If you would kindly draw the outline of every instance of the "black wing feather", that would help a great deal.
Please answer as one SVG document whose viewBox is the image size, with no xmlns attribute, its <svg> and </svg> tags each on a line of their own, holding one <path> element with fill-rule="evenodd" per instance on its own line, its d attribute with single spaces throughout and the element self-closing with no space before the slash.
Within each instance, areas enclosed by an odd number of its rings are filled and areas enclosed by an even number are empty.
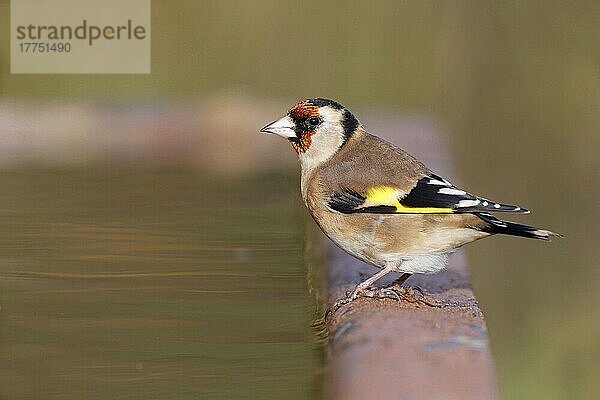
<svg viewBox="0 0 600 400">
<path fill-rule="evenodd" d="M 471 194 L 461 190 L 437 175 L 431 174 L 420 179 L 414 187 L 404 197 L 397 199 L 402 206 L 410 208 L 435 208 L 448 209 L 455 213 L 467 213 L 493 211 L 491 212 L 514 212 L 527 213 L 528 210 L 516 206 L 497 203 Z M 339 193 L 336 193 L 330 197 L 328 204 L 331 209 L 345 214 L 356 213 L 369 213 L 392 214 L 399 213 L 396 207 L 388 204 L 372 205 L 365 207 L 361 207 L 367 200 L 367 196 L 350 189 L 346 189 Z"/>
<path fill-rule="evenodd" d="M 528 213 L 529 211 L 520 207 L 512 205 L 497 203 L 474 195 L 461 190 L 437 175 L 432 174 L 417 181 L 417 185 L 403 198 L 399 200 L 401 204 L 408 207 L 427 207 L 448 208 L 453 209 L 455 213 L 470 213 L 478 211 L 511 212 Z"/>
<path fill-rule="evenodd" d="M 348 189 L 338 194 L 333 195 L 330 199 L 328 204 L 330 208 L 336 211 L 347 214 L 355 212 L 365 201 L 367 199 L 359 193 L 349 189 Z"/>
</svg>

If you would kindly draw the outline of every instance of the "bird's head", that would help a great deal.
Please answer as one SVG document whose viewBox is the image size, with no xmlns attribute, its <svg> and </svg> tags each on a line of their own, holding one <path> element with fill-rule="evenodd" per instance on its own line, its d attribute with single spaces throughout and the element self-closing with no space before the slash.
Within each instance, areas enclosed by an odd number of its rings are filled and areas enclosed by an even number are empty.
<svg viewBox="0 0 600 400">
<path fill-rule="evenodd" d="M 332 100 L 321 98 L 313 98 L 298 102 L 292 107 L 284 117 L 273 122 L 262 128 L 261 132 L 279 135 L 289 140 L 289 141 L 301 160 L 303 164 L 318 164 L 327 160 L 339 149 L 361 128 L 359 122 L 352 113 L 340 104 Z"/>
</svg>

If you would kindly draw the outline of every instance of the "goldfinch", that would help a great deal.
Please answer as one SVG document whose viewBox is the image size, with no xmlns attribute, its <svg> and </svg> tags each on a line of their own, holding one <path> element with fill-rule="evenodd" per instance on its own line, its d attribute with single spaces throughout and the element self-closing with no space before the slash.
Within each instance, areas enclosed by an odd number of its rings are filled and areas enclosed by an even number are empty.
<svg viewBox="0 0 600 400">
<path fill-rule="evenodd" d="M 462 245 L 495 234 L 504 234 L 545 240 L 559 235 L 550 231 L 498 219 L 490 212 L 529 213 L 526 209 L 485 199 L 460 189 L 430 170 L 422 163 L 401 149 L 367 132 L 351 112 L 336 101 L 322 98 L 311 98 L 295 104 L 284 117 L 263 127 L 260 132 L 278 135 L 287 139 L 299 157 L 301 168 L 301 190 L 303 201 L 317 224 L 330 239 L 349 254 L 380 269 L 348 294 L 348 302 L 366 293 L 374 282 L 390 272 L 401 273 L 400 284 L 414 273 L 427 274 L 437 273 L 445 268 L 449 254 Z"/>
</svg>

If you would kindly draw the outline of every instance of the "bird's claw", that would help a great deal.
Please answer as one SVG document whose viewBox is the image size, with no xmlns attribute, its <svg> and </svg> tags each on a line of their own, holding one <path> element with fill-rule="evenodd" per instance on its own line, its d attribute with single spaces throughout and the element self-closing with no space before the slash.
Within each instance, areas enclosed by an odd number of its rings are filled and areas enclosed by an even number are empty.
<svg viewBox="0 0 600 400">
<path fill-rule="evenodd" d="M 328 321 L 331 316 L 344 305 L 350 303 L 353 299 L 350 292 L 347 292 L 345 297 L 337 300 L 326 312 L 324 317 L 325 321 Z"/>
<path fill-rule="evenodd" d="M 433 299 L 418 286 L 411 287 L 401 286 L 399 287 L 394 287 L 394 291 L 404 300 L 411 303 L 419 303 L 424 304 L 428 306 L 438 308 L 442 306 L 437 300 Z"/>
<path fill-rule="evenodd" d="M 394 289 L 390 288 L 383 288 L 379 289 L 375 288 L 370 290 L 366 290 L 362 295 L 363 297 L 374 298 L 380 298 L 378 299 L 389 298 L 394 299 L 401 302 L 401 298 L 399 295 Z"/>
<path fill-rule="evenodd" d="M 350 303 L 360 297 L 384 299 L 389 298 L 399 302 L 404 301 L 411 303 L 418 303 L 437 308 L 443 306 L 436 300 L 429 297 L 420 287 L 393 286 L 384 288 L 367 288 L 357 287 L 355 290 L 346 292 L 344 297 L 336 301 L 326 312 L 324 317 L 326 321 L 343 306 Z"/>
<path fill-rule="evenodd" d="M 393 288 L 367 288 L 357 287 L 355 290 L 346 292 L 344 298 L 339 299 L 326 311 L 325 316 L 326 321 L 338 310 L 344 305 L 348 304 L 356 299 L 360 297 L 384 299 L 382 298 L 389 298 L 401 301 L 401 297 Z"/>
<path fill-rule="evenodd" d="M 337 300 L 326 312 L 324 317 L 326 322 L 337 310 L 343 306 L 364 295 L 369 290 L 359 285 L 352 291 L 346 291 L 345 297 Z"/>
</svg>

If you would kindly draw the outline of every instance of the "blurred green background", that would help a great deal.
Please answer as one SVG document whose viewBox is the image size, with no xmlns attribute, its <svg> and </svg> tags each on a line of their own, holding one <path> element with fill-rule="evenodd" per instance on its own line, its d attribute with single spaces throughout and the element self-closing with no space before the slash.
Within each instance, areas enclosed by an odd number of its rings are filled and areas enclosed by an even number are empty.
<svg viewBox="0 0 600 400">
<path fill-rule="evenodd" d="M 223 95 L 243 98 L 215 114 L 231 120 L 214 129 L 219 132 L 242 127 L 230 136 L 213 135 L 211 141 L 227 140 L 208 155 L 213 166 L 171 158 L 168 163 L 179 164 L 174 176 L 147 180 L 149 187 L 140 187 L 139 207 L 131 206 L 132 215 L 163 212 L 165 208 L 151 209 L 155 187 L 188 193 L 181 206 L 211 216 L 213 207 L 197 208 L 209 191 L 188 194 L 197 181 L 207 189 L 225 179 L 218 199 L 235 197 L 263 219 L 256 235 L 271 242 L 273 254 L 290 243 L 273 239 L 268 222 L 282 213 L 291 218 L 287 233 L 276 235 L 295 238 L 298 253 L 302 251 L 303 218 L 293 164 L 283 163 L 287 175 L 268 180 L 265 192 L 283 195 L 263 201 L 256 186 L 233 185 L 233 177 L 222 178 L 218 171 L 241 154 L 264 116 L 283 112 L 296 99 L 319 96 L 335 98 L 353 110 L 397 110 L 404 114 L 424 115 L 440 123 L 451 140 L 462 186 L 490 198 L 517 203 L 534 211 L 521 221 L 559 231 L 567 237 L 549 244 L 506 238 L 489 239 L 467 248 L 474 288 L 486 316 L 503 399 L 591 399 L 600 397 L 600 325 L 600 271 L 597 254 L 600 184 L 600 4 L 596 1 L 563 2 L 557 1 L 500 2 L 478 1 L 438 2 L 429 1 L 305 2 L 269 1 L 152 1 L 152 75 L 11 75 L 9 69 L 9 1 L 0 1 L 0 86 L 4 119 L 0 121 L 3 137 L 15 134 L 10 125 L 11 109 L 35 111 L 50 104 L 90 104 L 94 107 L 127 110 L 167 103 L 177 109 L 200 103 L 208 116 L 213 102 L 222 102 Z M 63 209 L 64 219 L 73 222 L 65 200 L 65 180 L 80 179 L 90 186 L 93 163 L 56 171 L 33 157 L 4 166 L 2 213 L 13 216 L 12 225 L 4 225 L 2 235 L 14 241 L 3 242 L 2 358 L 20 340 L 5 304 L 19 301 L 36 288 L 18 289 L 25 271 L 44 272 L 44 249 L 64 250 L 64 242 L 19 248 L 19 243 L 64 234 L 62 228 L 50 233 L 43 221 Z M 305 283 L 287 282 L 298 296 L 286 323 L 298 340 L 302 361 L 278 371 L 268 370 L 248 382 L 266 399 L 269 373 L 285 376 L 319 369 L 318 346 L 311 343 L 309 325 L 314 305 Z M 272 263 L 294 264 L 295 279 L 302 280 L 306 270 L 299 253 L 248 260 L 247 268 Z M 319 395 L 317 372 L 310 380 L 289 380 L 285 398 L 309 398 Z M 117 223 L 135 231 L 139 221 L 132 217 L 124 223 L 116 209 L 85 221 L 90 224 Z M 104 188 L 119 197 L 130 191 L 115 166 Z M 239 222 L 243 214 L 233 212 L 227 220 L 242 241 L 256 231 Z M 182 228 L 182 236 L 220 229 L 200 220 L 192 227 L 171 227 L 171 234 Z M 2 392 L 25 396 L 28 389 L 8 390 L 12 378 L 8 364 L 1 371 Z M 83 215 L 105 203 L 90 198 L 74 207 Z M 228 269 L 222 255 L 197 252 L 197 256 L 219 260 L 219 268 Z M 122 266 L 109 247 L 103 250 L 108 265 Z M 22 233 L 23 221 L 37 217 L 37 226 Z M 269 347 L 273 360 L 289 347 Z M 235 242 L 227 235 L 214 239 L 226 247 Z M 260 242 L 238 246 L 260 253 Z M 37 186 L 31 174 L 46 183 L 56 181 L 53 187 Z M 99 187 L 93 185 L 80 193 L 84 198 Z M 145 166 L 135 174 L 155 176 Z M 269 172 L 260 171 L 256 182 L 263 182 Z M 35 314 L 23 309 L 20 322 Z M 273 313 L 281 313 L 280 304 L 271 302 Z M 32 267 L 31 252 L 36 252 L 38 266 Z M 280 143 L 273 151 L 292 152 Z M 43 380 L 43 370 L 28 376 Z M 261 292 L 248 283 L 243 290 Z M 264 282 L 273 282 L 267 267 Z M 268 286 L 282 297 L 286 291 Z M 291 198 L 298 210 L 287 209 Z M 51 267 L 67 271 L 66 263 Z M 273 324 L 257 317 L 256 324 Z M 75 264 L 73 269 L 95 267 Z M 246 105 L 239 112 L 234 104 Z M 60 331 L 52 336 L 60 342 Z M 228 308 L 222 298 L 219 307 Z M 272 343 L 283 336 L 273 335 Z"/>
</svg>

